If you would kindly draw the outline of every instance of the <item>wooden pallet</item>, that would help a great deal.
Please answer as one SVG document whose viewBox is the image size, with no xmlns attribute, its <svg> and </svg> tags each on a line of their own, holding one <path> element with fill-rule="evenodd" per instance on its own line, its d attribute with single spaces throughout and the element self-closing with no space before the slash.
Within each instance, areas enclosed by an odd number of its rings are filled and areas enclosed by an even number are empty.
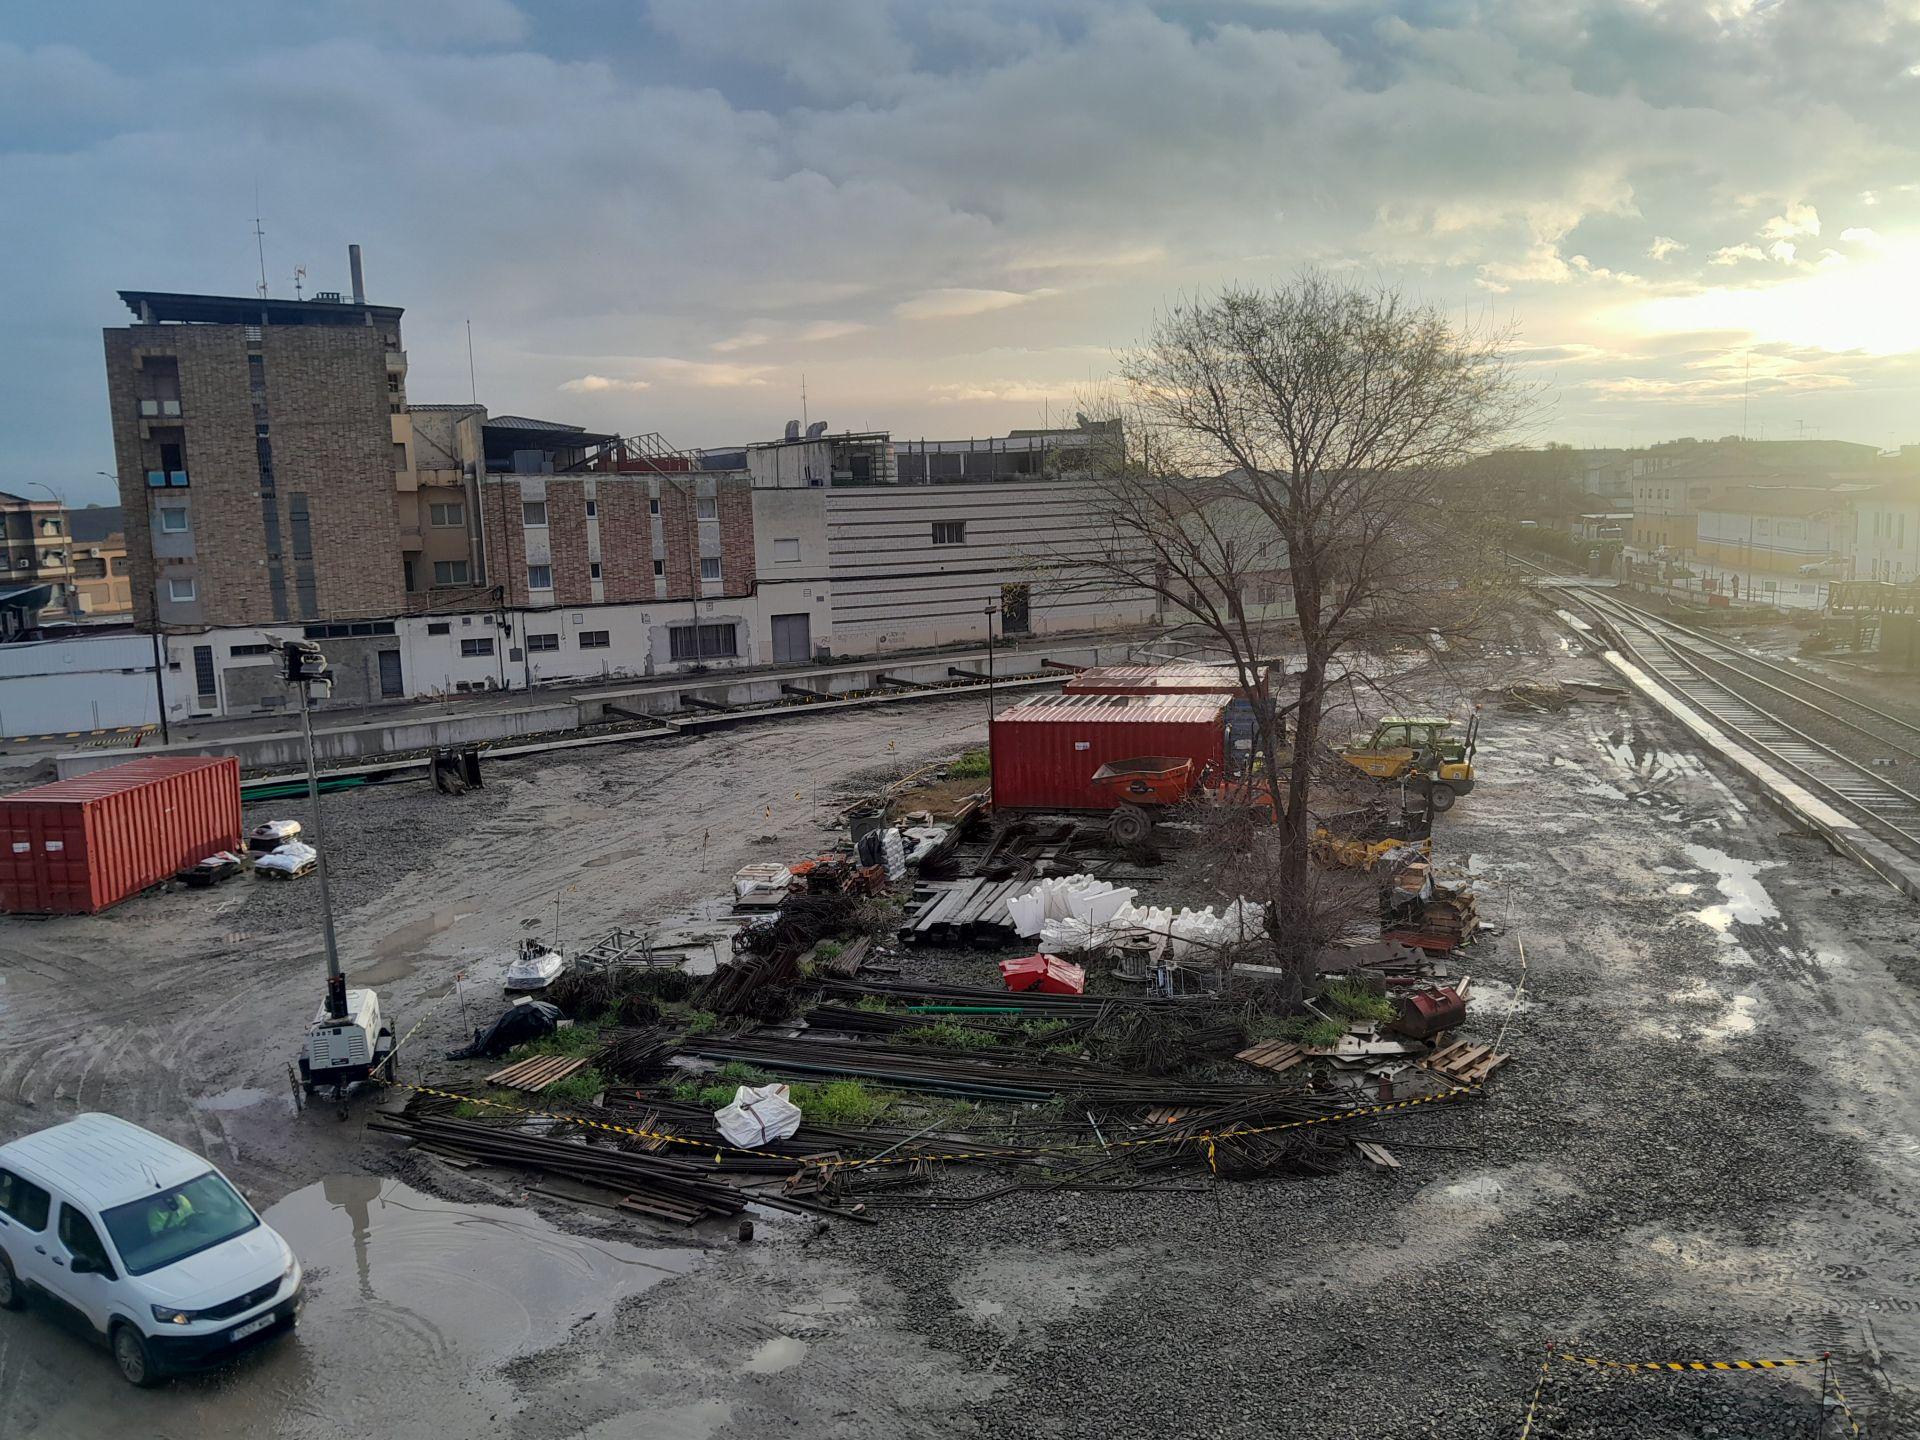
<svg viewBox="0 0 1920 1440">
<path fill-rule="evenodd" d="M 1261 1042 L 1236 1054 L 1236 1059 L 1249 1064 L 1276 1072 L 1285 1071 L 1309 1058 L 1299 1044 L 1277 1041 Z"/>
<path fill-rule="evenodd" d="M 1158 1107 L 1148 1111 L 1145 1117 L 1146 1123 L 1153 1125 L 1172 1125 L 1192 1117 L 1200 1112 L 1196 1110 L 1173 1107 Z"/>
<path fill-rule="evenodd" d="M 1397 1170 L 1401 1167 L 1401 1162 L 1384 1147 L 1376 1143 L 1364 1141 L 1354 1141 L 1354 1149 L 1371 1164 L 1377 1168 Z"/>
<path fill-rule="evenodd" d="M 486 1077 L 487 1083 L 529 1093 L 537 1093 L 587 1066 L 587 1058 L 550 1055 L 539 1055 L 522 1060 Z"/>
<path fill-rule="evenodd" d="M 1464 1084 L 1478 1084 L 1510 1059 L 1509 1055 L 1496 1053 L 1490 1045 L 1459 1041 L 1433 1052 L 1425 1062 L 1428 1068 L 1448 1078 Z"/>
</svg>

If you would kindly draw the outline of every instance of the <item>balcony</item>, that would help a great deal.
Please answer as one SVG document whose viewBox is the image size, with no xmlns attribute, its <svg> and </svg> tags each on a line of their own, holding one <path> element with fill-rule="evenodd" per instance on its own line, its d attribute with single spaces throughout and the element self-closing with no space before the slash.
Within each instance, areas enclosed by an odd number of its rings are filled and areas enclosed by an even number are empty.
<svg viewBox="0 0 1920 1440">
<path fill-rule="evenodd" d="M 180 399 L 142 399 L 138 401 L 140 418 L 178 418 L 183 414 Z"/>
<path fill-rule="evenodd" d="M 146 471 L 148 487 L 153 489 L 172 488 L 186 488 L 189 484 L 189 475 L 185 469 L 179 470 L 150 470 Z"/>
<path fill-rule="evenodd" d="M 404 350 L 388 349 L 386 353 L 386 367 L 388 371 L 404 372 L 408 369 L 407 354 Z"/>
</svg>

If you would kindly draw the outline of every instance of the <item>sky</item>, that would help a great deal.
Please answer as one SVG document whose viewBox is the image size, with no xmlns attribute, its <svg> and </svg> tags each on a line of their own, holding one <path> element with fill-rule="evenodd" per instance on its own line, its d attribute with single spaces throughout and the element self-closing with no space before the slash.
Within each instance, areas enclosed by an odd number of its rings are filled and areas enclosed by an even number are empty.
<svg viewBox="0 0 1920 1440">
<path fill-rule="evenodd" d="M 1544 399 L 1530 439 L 1626 446 L 1686 435 L 1848 439 L 1890 447 L 1920 439 L 1920 0 L 809 0 L 170 0 L 166 2 L 6 6 L 0 34 L 0 274 L 13 343 L 0 348 L 0 381 L 11 399 L 0 489 L 50 488 L 73 504 L 113 499 L 100 328 L 128 322 L 117 288 L 253 294 L 264 265 L 272 294 L 348 289 L 346 245 L 363 244 L 370 300 L 404 306 L 410 398 L 542 417 L 698 447 L 776 437 L 788 418 L 806 418 L 918 438 L 981 436 L 1067 418 L 1167 305 L 1230 284 L 1281 285 L 1310 265 L 1401 289 L 1470 327 L 1511 330 L 1516 356 Z"/>
</svg>

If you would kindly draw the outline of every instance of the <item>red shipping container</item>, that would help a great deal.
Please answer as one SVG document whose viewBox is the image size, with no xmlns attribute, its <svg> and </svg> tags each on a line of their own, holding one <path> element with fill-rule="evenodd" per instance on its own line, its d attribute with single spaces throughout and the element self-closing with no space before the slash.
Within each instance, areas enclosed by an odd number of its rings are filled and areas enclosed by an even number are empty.
<svg viewBox="0 0 1920 1440">
<path fill-rule="evenodd" d="M 1085 972 L 1083 967 L 1051 955 L 1037 954 L 1032 956 L 999 962 L 999 968 L 1007 989 L 1017 992 L 1037 989 L 1040 993 L 1063 994 L 1083 994 L 1085 986 Z"/>
<path fill-rule="evenodd" d="M 196 756 L 140 759 L 0 798 L 0 912 L 73 914 L 98 912 L 222 849 L 238 848 L 241 836 L 239 765 L 236 758 Z"/>
<path fill-rule="evenodd" d="M 1092 776 L 1101 766 L 1114 761 L 1154 756 L 1190 759 L 1219 773 L 1224 765 L 1226 698 L 1220 697 L 1098 695 L 1033 698 L 996 715 L 991 728 L 993 802 L 997 808 L 1034 808 L 1056 810 L 1098 810 L 1114 808 L 1123 797 L 1091 787 Z"/>
</svg>

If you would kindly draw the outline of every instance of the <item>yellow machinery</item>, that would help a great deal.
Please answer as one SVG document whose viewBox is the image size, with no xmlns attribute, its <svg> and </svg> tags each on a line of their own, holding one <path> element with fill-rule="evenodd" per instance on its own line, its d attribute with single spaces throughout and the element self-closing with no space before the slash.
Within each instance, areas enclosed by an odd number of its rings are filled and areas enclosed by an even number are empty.
<svg viewBox="0 0 1920 1440">
<path fill-rule="evenodd" d="M 1358 735 L 1337 753 L 1357 768 L 1383 783 L 1418 776 L 1431 781 L 1431 807 L 1436 813 L 1448 810 L 1458 796 L 1470 793 L 1475 783 L 1473 760 L 1480 720 L 1476 714 L 1468 723 L 1463 734 L 1455 733 L 1455 722 L 1447 717 L 1397 716 L 1381 718 L 1371 735 Z"/>
</svg>

